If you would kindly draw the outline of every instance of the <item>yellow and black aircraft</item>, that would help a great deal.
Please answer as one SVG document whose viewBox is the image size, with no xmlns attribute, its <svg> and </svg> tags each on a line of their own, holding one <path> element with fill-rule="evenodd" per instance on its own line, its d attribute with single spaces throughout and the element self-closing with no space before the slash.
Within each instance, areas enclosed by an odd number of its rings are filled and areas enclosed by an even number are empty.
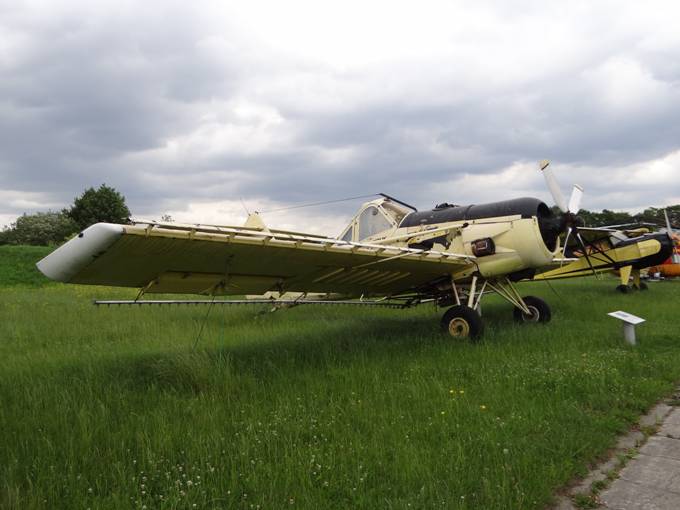
<svg viewBox="0 0 680 510">
<path fill-rule="evenodd" d="M 577 227 L 583 243 L 567 242 L 563 258 L 557 260 L 554 265 L 560 264 L 560 266 L 535 275 L 533 280 L 543 280 L 569 278 L 614 271 L 618 272 L 621 281 L 617 288 L 620 292 L 628 292 L 631 288 L 644 290 L 648 287 L 640 278 L 640 271 L 662 263 L 674 252 L 674 240 L 665 232 L 650 232 L 640 229 L 624 231 L 605 227 L 599 228 Z M 628 284 L 632 276 L 632 286 Z M 562 263 L 566 258 L 567 264 Z"/>
<path fill-rule="evenodd" d="M 553 267 L 534 275 L 535 280 L 557 279 L 584 276 L 606 272 L 615 272 L 620 278 L 620 283 L 617 287 L 618 291 L 625 293 L 632 289 L 646 290 L 647 286 L 640 278 L 641 271 L 662 264 L 675 253 L 677 237 L 673 232 L 667 212 L 664 211 L 666 226 L 664 232 L 650 232 L 650 227 L 658 228 L 658 225 L 647 223 L 626 224 L 601 227 L 585 227 L 579 225 L 580 221 L 577 217 L 564 215 L 569 224 L 565 230 L 566 233 L 562 257 L 553 263 Z M 632 285 L 628 284 L 632 277 Z"/>
</svg>

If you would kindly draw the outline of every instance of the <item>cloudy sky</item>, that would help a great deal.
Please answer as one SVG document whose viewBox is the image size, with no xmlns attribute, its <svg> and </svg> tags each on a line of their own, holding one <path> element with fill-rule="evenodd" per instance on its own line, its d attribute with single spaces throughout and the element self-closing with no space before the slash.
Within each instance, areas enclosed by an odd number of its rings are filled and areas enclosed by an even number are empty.
<svg viewBox="0 0 680 510">
<path fill-rule="evenodd" d="M 123 192 L 135 217 L 156 218 L 166 212 L 179 221 L 237 224 L 244 220 L 243 208 L 263 210 L 384 191 L 425 209 L 439 202 L 476 203 L 528 195 L 550 200 L 536 166 L 539 159 L 550 158 L 566 194 L 574 181 L 586 189 L 583 207 L 633 210 L 680 202 L 680 5 L 675 1 L 554 1 L 300 1 L 130 2 L 0 1 L 0 226 L 22 213 L 63 208 L 87 187 L 106 183 Z M 273 226 L 336 234 L 362 201 L 264 214 Z"/>
</svg>

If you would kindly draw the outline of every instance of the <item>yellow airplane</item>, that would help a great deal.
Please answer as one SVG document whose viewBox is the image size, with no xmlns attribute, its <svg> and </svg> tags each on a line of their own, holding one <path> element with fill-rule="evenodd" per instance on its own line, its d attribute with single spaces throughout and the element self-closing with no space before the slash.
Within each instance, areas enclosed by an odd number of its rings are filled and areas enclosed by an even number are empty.
<svg viewBox="0 0 680 510">
<path fill-rule="evenodd" d="M 630 230 L 619 230 L 630 225 L 619 225 L 611 227 L 574 227 L 578 244 L 569 241 L 569 232 L 564 244 L 563 257 L 553 264 L 556 268 L 547 270 L 534 276 L 534 280 L 544 280 L 568 278 L 613 271 L 618 274 L 620 281 L 617 290 L 626 294 L 630 289 L 646 290 L 647 286 L 641 279 L 640 271 L 661 264 L 673 254 L 675 247 L 675 241 L 667 214 L 666 215 L 667 228 L 665 232 L 651 232 L 646 228 L 638 228 Z M 628 283 L 632 278 L 632 286 Z M 561 262 L 568 261 L 566 265 Z"/>
<path fill-rule="evenodd" d="M 92 225 L 36 264 L 48 278 L 62 282 L 140 288 L 137 300 L 101 302 L 107 304 L 136 304 L 159 303 L 140 299 L 146 293 L 189 293 L 213 296 L 209 303 L 259 302 L 300 305 L 325 302 L 407 307 L 429 302 L 447 308 L 441 322 L 442 328 L 454 337 L 478 338 L 484 328 L 479 311 L 484 294 L 496 293 L 513 306 L 515 319 L 520 322 L 548 322 L 552 316 L 548 304 L 534 296 L 521 296 L 514 282 L 531 277 L 560 253 L 559 233 L 572 227 L 583 191 L 576 185 L 567 208 L 545 160 L 540 167 L 564 214 L 555 216 L 547 205 L 537 198 L 522 198 L 486 204 L 460 206 L 444 204 L 423 212 L 386 195 L 364 204 L 338 239 L 268 228 L 257 213 L 251 214 L 244 226 L 191 225 L 140 221 L 127 225 L 100 223 Z M 294 301 L 279 299 L 216 301 L 214 296 L 260 294 L 270 292 L 282 295 L 293 292 L 300 293 Z M 307 298 L 311 293 L 323 293 L 328 300 Z"/>
</svg>

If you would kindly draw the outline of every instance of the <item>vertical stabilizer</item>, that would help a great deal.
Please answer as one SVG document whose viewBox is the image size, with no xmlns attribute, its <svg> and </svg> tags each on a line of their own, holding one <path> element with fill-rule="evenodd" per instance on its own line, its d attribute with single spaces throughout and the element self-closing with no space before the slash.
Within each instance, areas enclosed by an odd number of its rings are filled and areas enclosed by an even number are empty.
<svg viewBox="0 0 680 510">
<path fill-rule="evenodd" d="M 268 231 L 269 230 L 262 219 L 258 212 L 254 212 L 249 214 L 244 226 L 246 228 L 254 230 Z"/>
</svg>

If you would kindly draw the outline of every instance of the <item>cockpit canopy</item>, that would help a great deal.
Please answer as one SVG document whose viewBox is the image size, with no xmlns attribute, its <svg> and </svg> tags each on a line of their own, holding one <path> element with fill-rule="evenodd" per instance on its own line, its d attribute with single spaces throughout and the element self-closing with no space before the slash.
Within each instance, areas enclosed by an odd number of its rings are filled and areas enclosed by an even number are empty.
<svg viewBox="0 0 680 510">
<path fill-rule="evenodd" d="M 369 238 L 398 226 L 401 221 L 411 210 L 387 198 L 381 198 L 363 204 L 358 212 L 350 222 L 341 235 L 340 239 L 346 241 L 362 241 Z"/>
</svg>

